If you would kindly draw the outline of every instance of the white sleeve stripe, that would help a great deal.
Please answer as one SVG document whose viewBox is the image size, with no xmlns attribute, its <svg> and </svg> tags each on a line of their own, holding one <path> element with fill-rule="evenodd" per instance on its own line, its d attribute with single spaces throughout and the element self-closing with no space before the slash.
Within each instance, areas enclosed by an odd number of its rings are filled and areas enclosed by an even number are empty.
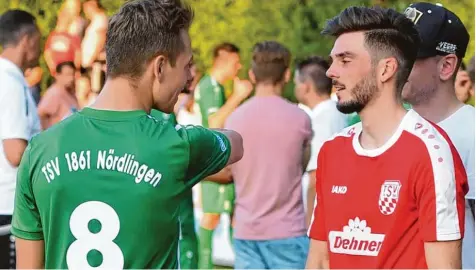
<svg viewBox="0 0 476 270">
<path fill-rule="evenodd" d="M 312 228 L 314 223 L 315 217 L 314 212 L 315 214 L 315 209 L 317 206 L 317 197 L 316 195 L 314 202 L 314 206 L 312 211 L 312 215 L 310 223 L 307 234 L 308 234 L 309 238 L 310 236 L 311 228 Z"/>
<path fill-rule="evenodd" d="M 461 238 L 456 197 L 456 185 L 454 161 L 451 149 L 449 144 L 443 136 L 435 127 L 422 118 L 420 121 L 422 127 L 418 129 L 408 127 L 406 130 L 421 139 L 424 143 L 428 152 L 431 161 L 434 178 L 436 218 L 436 235 L 437 241 L 441 241 L 456 240 Z"/>
</svg>

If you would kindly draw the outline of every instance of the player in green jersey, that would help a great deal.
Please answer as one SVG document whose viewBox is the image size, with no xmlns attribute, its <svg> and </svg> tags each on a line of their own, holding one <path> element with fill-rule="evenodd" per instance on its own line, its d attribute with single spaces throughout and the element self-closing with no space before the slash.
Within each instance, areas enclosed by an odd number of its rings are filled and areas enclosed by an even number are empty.
<svg viewBox="0 0 476 270">
<path fill-rule="evenodd" d="M 218 128 L 222 128 L 226 119 L 242 101 L 248 97 L 252 90 L 252 86 L 250 82 L 241 80 L 236 77 L 238 72 L 241 67 L 238 47 L 230 43 L 223 43 L 214 48 L 214 55 L 213 66 L 209 74 L 202 77 L 195 90 L 195 101 L 198 106 L 202 121 L 203 127 Z M 201 194 L 203 214 L 200 226 L 199 235 L 199 246 L 200 248 L 199 269 L 208 269 L 213 268 L 212 257 L 212 240 L 213 232 L 217 226 L 222 213 L 227 213 L 232 216 L 234 201 L 234 184 L 220 184 L 206 181 L 201 183 Z M 225 100 L 225 90 L 222 83 L 234 78 L 234 86 L 233 93 L 228 100 Z M 230 224 L 230 238 L 232 228 Z"/>
<path fill-rule="evenodd" d="M 179 251 L 180 249 L 180 269 L 198 269 L 198 241 L 195 229 L 195 221 L 193 205 L 193 196 L 191 188 L 187 193 L 180 205 L 180 212 L 179 216 L 180 224 Z M 169 113 L 169 114 L 156 110 L 152 110 L 151 115 L 158 119 L 169 123 L 174 126 L 178 125 L 175 113 Z"/>
<path fill-rule="evenodd" d="M 204 178 L 239 160 L 243 153 L 241 136 L 234 131 L 212 130 L 194 126 L 174 126 L 149 115 L 152 108 L 168 113 L 172 112 L 177 97 L 191 77 L 189 67 L 192 60 L 191 43 L 187 31 L 192 19 L 192 11 L 178 0 L 137 0 L 128 2 L 109 21 L 106 44 L 107 66 L 107 80 L 95 103 L 33 138 L 26 150 L 19 167 L 12 232 L 17 238 L 17 268 L 115 269 L 178 268 L 179 205 L 192 186 Z"/>
</svg>

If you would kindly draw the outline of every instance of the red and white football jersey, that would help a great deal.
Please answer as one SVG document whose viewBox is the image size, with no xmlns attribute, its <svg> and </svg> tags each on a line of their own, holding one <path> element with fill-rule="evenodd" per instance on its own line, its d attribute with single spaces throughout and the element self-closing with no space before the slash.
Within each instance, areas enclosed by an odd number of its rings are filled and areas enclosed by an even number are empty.
<svg viewBox="0 0 476 270">
<path fill-rule="evenodd" d="M 330 264 L 330 268 L 427 268 L 424 250 L 424 242 L 443 241 L 462 239 L 464 230 L 464 197 L 468 189 L 466 174 L 460 158 L 445 132 L 440 128 L 424 119 L 411 109 L 403 119 L 398 129 L 385 145 L 377 149 L 367 150 L 360 145 L 359 138 L 362 128 L 360 123 L 346 129 L 324 144 L 319 154 L 317 171 L 316 196 L 317 201 L 309 233 L 310 238 L 328 242 Z"/>
</svg>

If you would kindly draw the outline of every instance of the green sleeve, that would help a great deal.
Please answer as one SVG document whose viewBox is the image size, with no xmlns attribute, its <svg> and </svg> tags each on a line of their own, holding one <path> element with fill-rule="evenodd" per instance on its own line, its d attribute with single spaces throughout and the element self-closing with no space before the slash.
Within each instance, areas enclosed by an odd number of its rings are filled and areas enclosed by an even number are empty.
<svg viewBox="0 0 476 270">
<path fill-rule="evenodd" d="M 160 111 L 158 110 L 152 109 L 150 115 L 152 116 L 158 120 L 160 121 L 164 121 L 169 122 L 173 125 L 175 126 L 177 123 L 175 114 L 173 113 L 168 114 Z"/>
<path fill-rule="evenodd" d="M 18 169 L 14 211 L 12 219 L 12 228 L 11 230 L 13 235 L 19 238 L 29 240 L 43 240 L 43 231 L 39 211 L 35 202 L 32 186 L 32 181 L 30 171 L 30 164 L 31 144 L 29 144 L 23 155 L 20 165 Z"/>
<path fill-rule="evenodd" d="M 189 142 L 189 163 L 186 175 L 186 186 L 191 187 L 208 176 L 216 173 L 225 167 L 229 159 L 231 152 L 231 148 L 229 140 L 224 134 L 198 126 L 188 126 L 182 127 L 177 132 Z"/>
<path fill-rule="evenodd" d="M 202 116 L 202 124 L 204 127 L 208 127 L 208 117 L 212 114 L 218 111 L 221 106 L 223 105 L 224 101 L 224 89 L 219 85 L 215 85 L 211 83 L 205 81 L 200 83 L 196 89 L 195 94 L 196 101 L 200 109 L 200 112 Z"/>
</svg>

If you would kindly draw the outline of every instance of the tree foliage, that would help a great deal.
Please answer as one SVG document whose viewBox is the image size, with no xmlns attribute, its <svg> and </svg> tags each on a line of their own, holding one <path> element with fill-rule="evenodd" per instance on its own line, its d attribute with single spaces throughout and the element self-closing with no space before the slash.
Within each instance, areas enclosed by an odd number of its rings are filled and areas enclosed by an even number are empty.
<svg viewBox="0 0 476 270">
<path fill-rule="evenodd" d="M 292 53 L 294 58 L 301 58 L 313 54 L 327 56 L 332 46 L 332 39 L 321 36 L 320 32 L 325 24 L 326 20 L 338 14 L 343 8 L 353 5 L 381 5 L 403 11 L 408 4 L 414 1 L 404 0 L 282 0 L 278 1 L 252 0 L 188 0 L 195 12 L 195 19 L 190 31 L 196 60 L 200 68 L 204 71 L 211 67 L 211 56 L 213 47 L 217 44 L 224 41 L 235 43 L 240 46 L 244 68 L 239 76 L 246 77 L 251 55 L 251 49 L 255 43 L 265 40 L 276 40 L 286 45 Z M 32 12 L 38 19 L 38 23 L 43 35 L 43 42 L 55 25 L 57 13 L 61 4 L 62 0 L 11 0 L 7 1 L 0 1 L 0 14 L 9 8 L 20 8 Z M 471 39 L 465 61 L 474 55 L 474 0 L 439 0 L 442 4 L 454 12 L 462 19 L 471 35 Z M 106 8 L 108 14 L 112 15 L 126 1 L 122 0 L 101 0 L 101 4 Z M 44 61 L 41 66 L 45 67 Z"/>
</svg>

